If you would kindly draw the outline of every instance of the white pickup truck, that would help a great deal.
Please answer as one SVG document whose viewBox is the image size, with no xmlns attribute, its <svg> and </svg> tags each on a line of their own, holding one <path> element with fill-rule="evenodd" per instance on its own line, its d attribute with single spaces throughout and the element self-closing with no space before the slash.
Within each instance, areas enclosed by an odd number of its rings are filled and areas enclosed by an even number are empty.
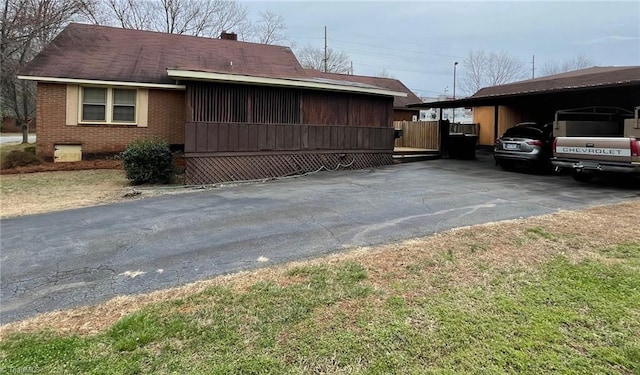
<svg viewBox="0 0 640 375">
<path fill-rule="evenodd" d="M 574 178 L 578 181 L 589 182 L 599 173 L 609 173 L 640 174 L 640 119 L 638 115 L 640 107 L 636 107 L 635 113 L 617 108 L 601 108 L 592 107 L 574 110 L 558 111 L 554 125 L 554 135 L 552 163 L 557 170 L 570 169 Z"/>
</svg>

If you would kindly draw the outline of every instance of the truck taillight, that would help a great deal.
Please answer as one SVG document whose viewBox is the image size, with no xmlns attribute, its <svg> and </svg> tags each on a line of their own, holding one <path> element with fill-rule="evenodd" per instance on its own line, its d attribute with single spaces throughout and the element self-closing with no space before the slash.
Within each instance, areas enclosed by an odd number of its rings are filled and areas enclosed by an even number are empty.
<svg viewBox="0 0 640 375">
<path fill-rule="evenodd" d="M 557 142 L 557 138 L 554 138 L 552 145 L 552 149 L 554 153 L 556 152 Z"/>
<path fill-rule="evenodd" d="M 630 145 L 631 151 L 631 155 L 634 156 L 640 156 L 640 140 L 633 138 L 631 138 Z"/>
</svg>

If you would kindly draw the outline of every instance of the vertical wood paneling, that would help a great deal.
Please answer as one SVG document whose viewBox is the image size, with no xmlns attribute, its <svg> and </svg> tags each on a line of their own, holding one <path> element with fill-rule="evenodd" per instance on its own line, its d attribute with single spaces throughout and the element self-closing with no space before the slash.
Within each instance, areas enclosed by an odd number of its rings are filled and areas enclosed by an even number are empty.
<svg viewBox="0 0 640 375">
<path fill-rule="evenodd" d="M 336 148 L 339 149 L 344 149 L 345 147 L 345 127 L 338 127 L 336 128 L 337 132 L 337 143 L 338 141 Z"/>
<path fill-rule="evenodd" d="M 417 122 L 401 121 L 396 121 L 394 124 L 394 128 L 402 131 L 402 137 L 395 140 L 395 146 L 400 147 L 419 148 L 431 150 L 439 150 L 440 140 L 440 131 L 438 121 L 421 121 Z"/>
<path fill-rule="evenodd" d="M 258 140 L 259 132 L 259 126 L 261 125 L 252 124 L 248 124 L 247 127 L 248 135 L 247 133 L 248 141 L 248 150 L 259 150 L 259 144 Z"/>
<path fill-rule="evenodd" d="M 265 126 L 267 126 L 267 142 L 266 142 L 268 151 L 269 150 L 276 150 L 276 130 L 275 125 L 271 124 Z"/>
<path fill-rule="evenodd" d="M 229 150 L 238 150 L 239 141 L 238 138 L 239 133 L 238 130 L 239 125 L 237 124 L 232 124 L 234 125 L 229 125 L 228 130 L 229 128 L 228 135 L 228 140 Z"/>
<path fill-rule="evenodd" d="M 229 124 L 223 123 L 218 125 L 218 138 L 219 136 L 218 145 L 218 151 L 230 151 L 229 144 Z"/>
<path fill-rule="evenodd" d="M 300 128 L 300 138 L 301 140 L 300 149 L 305 150 L 309 149 L 309 126 L 305 125 L 302 125 L 298 128 Z"/>
<path fill-rule="evenodd" d="M 249 145 L 248 133 L 248 129 L 249 125 L 245 124 L 240 124 L 239 123 L 237 133 L 238 131 L 238 150 L 241 151 L 245 151 L 249 150 L 248 143 Z"/>
<path fill-rule="evenodd" d="M 185 152 L 226 152 L 269 151 L 332 150 L 391 150 L 393 146 L 393 128 L 326 126 L 275 124 L 214 123 L 198 122 L 188 122 L 185 126 Z"/>
<path fill-rule="evenodd" d="M 300 150 L 301 148 L 301 126 L 292 126 L 292 149 L 295 150 Z"/>
<path fill-rule="evenodd" d="M 242 122 L 263 123 L 300 124 L 300 109 L 301 91 L 296 89 L 273 87 L 240 85 L 217 83 L 190 83 L 187 88 L 187 107 L 190 111 L 187 115 L 187 121 L 206 122 Z"/>
<path fill-rule="evenodd" d="M 350 149 L 358 149 L 357 138 L 357 134 L 358 128 L 354 127 L 350 128 L 350 130 L 351 135 L 350 136 L 351 143 L 350 141 Z"/>
<path fill-rule="evenodd" d="M 332 127 L 324 127 L 323 132 L 322 138 L 322 142 L 320 146 L 321 149 L 331 149 L 331 131 Z"/>
<path fill-rule="evenodd" d="M 357 146 L 355 146 L 359 149 L 364 149 L 365 147 L 364 136 L 364 132 L 363 128 L 359 127 L 357 129 Z"/>
<path fill-rule="evenodd" d="M 268 149 L 267 148 L 267 133 L 268 129 L 266 125 L 260 125 L 257 127 L 258 133 L 257 139 L 258 147 L 257 149 L 260 151 Z"/>
<path fill-rule="evenodd" d="M 203 123 L 198 123 L 196 129 L 196 149 L 199 150 L 208 150 L 208 146 L 207 143 L 208 139 L 207 132 L 207 125 Z M 203 136 L 198 136 L 201 135 Z"/>
<path fill-rule="evenodd" d="M 193 123 L 186 123 L 185 126 L 185 152 L 195 152 L 197 149 L 196 141 L 197 133 L 197 124 Z"/>
<path fill-rule="evenodd" d="M 275 149 L 280 150 L 285 150 L 287 149 L 285 133 L 285 129 L 280 125 L 274 125 L 275 131 L 275 138 L 276 140 L 275 145 Z"/>
<path fill-rule="evenodd" d="M 338 149 L 338 131 L 339 127 L 331 127 L 330 142 L 330 149 Z"/>
<path fill-rule="evenodd" d="M 219 149 L 219 144 L 218 129 L 217 127 L 207 126 L 198 137 L 207 139 L 206 144 L 207 142 L 207 151 L 213 152 Z"/>
</svg>

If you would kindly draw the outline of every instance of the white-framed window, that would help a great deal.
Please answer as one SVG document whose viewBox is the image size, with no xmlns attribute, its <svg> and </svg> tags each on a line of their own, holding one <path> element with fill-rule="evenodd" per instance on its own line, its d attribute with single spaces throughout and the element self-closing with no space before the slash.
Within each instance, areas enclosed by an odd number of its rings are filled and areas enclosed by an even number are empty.
<svg viewBox="0 0 640 375">
<path fill-rule="evenodd" d="M 136 108 L 138 89 L 83 86 L 81 89 L 81 98 L 80 115 L 81 123 L 94 124 L 136 124 Z"/>
</svg>

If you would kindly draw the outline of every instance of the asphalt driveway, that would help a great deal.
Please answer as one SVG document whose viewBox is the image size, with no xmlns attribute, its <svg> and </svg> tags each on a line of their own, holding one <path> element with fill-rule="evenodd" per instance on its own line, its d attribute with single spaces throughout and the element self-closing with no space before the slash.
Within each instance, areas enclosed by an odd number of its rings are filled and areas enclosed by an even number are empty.
<svg viewBox="0 0 640 375">
<path fill-rule="evenodd" d="M 456 227 L 550 213 L 563 209 L 576 209 L 640 198 L 640 185 L 636 182 L 587 185 L 574 182 L 570 176 L 536 176 L 504 172 L 494 166 L 488 154 L 481 154 L 476 161 L 437 160 L 400 164 L 370 170 L 327 172 L 300 178 L 208 190 L 0 221 L 0 306 L 1 322 L 6 323 L 44 312 L 100 302 L 121 294 L 144 293 L 236 271 L 299 259 L 314 257 L 352 247 L 373 245 L 426 235 Z"/>
</svg>

